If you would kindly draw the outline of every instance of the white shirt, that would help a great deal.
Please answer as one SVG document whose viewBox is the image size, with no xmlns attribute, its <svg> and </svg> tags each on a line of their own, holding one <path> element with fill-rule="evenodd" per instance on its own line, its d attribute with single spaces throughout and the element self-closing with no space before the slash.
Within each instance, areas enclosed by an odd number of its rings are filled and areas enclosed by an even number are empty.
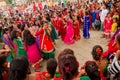
<svg viewBox="0 0 120 80">
<path fill-rule="evenodd" d="M 102 0 L 98 0 L 98 3 L 102 3 L 104 1 Z"/>
<path fill-rule="evenodd" d="M 102 9 L 101 13 L 100 14 L 100 18 L 101 22 L 104 22 L 104 20 L 107 15 L 109 11 L 106 9 Z"/>
</svg>

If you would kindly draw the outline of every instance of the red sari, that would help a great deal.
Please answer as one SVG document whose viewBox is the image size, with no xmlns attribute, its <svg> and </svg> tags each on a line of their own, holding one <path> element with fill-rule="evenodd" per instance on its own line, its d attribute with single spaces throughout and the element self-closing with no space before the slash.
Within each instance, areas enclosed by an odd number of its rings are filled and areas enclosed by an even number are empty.
<svg viewBox="0 0 120 80">
<path fill-rule="evenodd" d="M 79 16 L 82 17 L 84 16 L 83 10 L 80 10 L 78 13 Z"/>
<path fill-rule="evenodd" d="M 112 54 L 118 50 L 118 48 L 117 44 L 113 44 L 115 43 L 115 40 L 111 40 L 108 44 L 108 50 L 104 52 L 103 56 L 106 57 L 107 57 L 110 52 Z"/>
<path fill-rule="evenodd" d="M 106 17 L 104 21 L 104 33 L 106 37 L 106 38 L 110 38 L 110 34 L 113 21 L 112 22 L 112 17 Z"/>
<path fill-rule="evenodd" d="M 59 30 L 58 25 L 58 18 L 56 17 L 52 19 L 53 24 L 56 30 Z"/>
<path fill-rule="evenodd" d="M 34 5 L 33 3 L 33 11 L 36 11 L 36 7 L 37 8 L 35 3 Z"/>
<path fill-rule="evenodd" d="M 36 36 L 39 35 L 40 35 L 40 48 L 43 52 L 48 53 L 52 52 L 54 50 L 54 46 L 53 46 L 51 37 L 47 35 L 46 31 L 42 28 L 43 29 L 39 29 L 41 30 L 36 33 Z"/>
<path fill-rule="evenodd" d="M 40 12 L 42 9 L 42 3 L 40 2 L 39 1 L 38 5 Z"/>
<path fill-rule="evenodd" d="M 60 37 L 61 35 L 61 39 L 64 40 L 66 34 L 66 30 L 64 20 L 61 18 L 59 18 L 58 22 L 59 30 L 59 32 L 58 30 Z"/>
<path fill-rule="evenodd" d="M 74 23 L 74 39 L 76 40 L 80 40 L 80 24 L 78 20 L 77 19 Z"/>
</svg>

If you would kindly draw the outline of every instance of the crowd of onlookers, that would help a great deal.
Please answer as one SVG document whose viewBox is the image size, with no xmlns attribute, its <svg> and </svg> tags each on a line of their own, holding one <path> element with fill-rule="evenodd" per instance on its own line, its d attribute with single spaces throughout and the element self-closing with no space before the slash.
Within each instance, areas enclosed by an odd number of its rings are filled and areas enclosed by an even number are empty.
<svg viewBox="0 0 120 80">
<path fill-rule="evenodd" d="M 57 63 L 56 59 L 52 58 L 47 61 L 47 65 L 46 67 L 47 71 L 45 72 L 35 72 L 31 73 L 30 69 L 30 65 L 28 60 L 27 57 L 23 56 L 19 56 L 14 58 L 11 62 L 9 68 L 7 65 L 7 58 L 4 54 L 0 54 L 0 62 L 1 76 L 1 80 L 21 80 L 56 80 L 108 80 L 112 79 L 115 80 L 119 80 L 120 78 L 120 73 L 119 75 L 120 69 L 120 62 L 119 57 L 120 59 L 120 53 L 118 49 L 117 52 L 118 53 L 110 55 L 108 60 L 104 55 L 103 57 L 103 50 L 101 46 L 97 45 L 95 46 L 94 46 L 91 54 L 93 58 L 93 60 L 86 61 L 83 66 L 80 66 L 75 56 L 73 55 L 75 54 L 73 50 L 69 49 L 65 49 L 62 51 L 60 53 L 58 57 L 58 61 Z M 116 42 L 120 47 L 120 33 L 116 38 Z M 58 66 L 58 70 L 56 70 L 57 68 Z"/>
<path fill-rule="evenodd" d="M 29 11 L 12 11 L 12 9 L 8 11 L 8 15 L 4 15 L 0 12 L 0 80 L 108 80 L 112 79 L 115 80 L 120 80 L 120 39 L 120 1 L 110 0 L 105 0 L 102 2 L 95 0 L 90 0 L 82 1 L 84 0 L 79 0 L 79 2 L 73 2 L 61 3 L 57 5 L 50 7 L 52 6 L 45 5 L 44 8 L 41 6 L 41 2 L 37 8 L 35 3 L 33 3 L 33 8 Z M 89 30 L 99 30 L 103 31 L 103 33 L 102 38 L 106 38 L 111 40 L 108 42 L 108 48 L 106 51 L 99 45 L 95 45 L 92 50 L 91 54 L 93 58 L 93 60 L 88 60 L 85 64 L 81 66 L 76 58 L 75 54 L 73 50 L 67 48 L 60 52 L 58 57 L 56 61 L 55 56 L 55 52 L 56 50 L 55 45 L 57 45 L 55 41 L 60 38 L 65 44 L 74 44 L 75 42 L 80 40 L 82 36 L 81 37 L 80 31 L 83 31 L 83 37 L 89 40 L 90 36 Z M 47 63 L 46 72 L 40 72 L 41 63 L 44 59 L 48 60 Z M 31 73 L 31 69 L 32 68 L 36 71 Z"/>
</svg>

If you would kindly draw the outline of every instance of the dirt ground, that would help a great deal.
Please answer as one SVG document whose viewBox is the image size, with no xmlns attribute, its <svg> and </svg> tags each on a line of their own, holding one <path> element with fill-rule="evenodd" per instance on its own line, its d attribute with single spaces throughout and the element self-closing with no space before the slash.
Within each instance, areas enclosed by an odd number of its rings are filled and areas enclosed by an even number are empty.
<svg viewBox="0 0 120 80">
<path fill-rule="evenodd" d="M 81 33 L 81 37 L 80 41 L 76 41 L 75 44 L 71 45 L 64 44 L 64 42 L 60 39 L 59 38 L 56 42 L 56 47 L 55 58 L 57 59 L 60 52 L 66 48 L 69 48 L 73 50 L 78 61 L 81 67 L 85 62 L 85 61 L 92 60 L 91 52 L 93 47 L 93 46 L 97 45 L 101 45 L 103 47 L 104 51 L 107 50 L 107 44 L 109 40 L 108 40 L 104 38 L 100 38 L 102 33 L 101 31 L 90 31 L 90 35 L 91 35 L 90 39 L 84 39 L 82 35 L 82 30 Z M 40 71 L 46 71 L 46 62 L 48 61 L 44 60 L 42 63 L 42 67 L 41 67 Z"/>
</svg>

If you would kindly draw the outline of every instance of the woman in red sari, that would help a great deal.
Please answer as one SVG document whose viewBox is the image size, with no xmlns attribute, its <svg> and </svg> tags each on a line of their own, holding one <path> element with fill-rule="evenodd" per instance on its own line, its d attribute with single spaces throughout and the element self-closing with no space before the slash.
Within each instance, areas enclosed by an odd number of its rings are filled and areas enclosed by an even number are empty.
<svg viewBox="0 0 120 80">
<path fill-rule="evenodd" d="M 33 2 L 33 11 L 36 11 L 36 7 L 37 9 L 35 2 Z"/>
<path fill-rule="evenodd" d="M 35 36 L 40 35 L 40 48 L 43 53 L 44 53 L 44 57 L 45 59 L 54 58 L 54 44 L 53 46 L 51 35 L 50 37 L 51 32 L 51 28 L 49 26 L 47 21 L 44 21 L 43 25 L 43 29 L 42 27 L 35 35 L 37 35 Z"/>
<path fill-rule="evenodd" d="M 73 24 L 74 28 L 74 38 L 76 41 L 80 40 L 80 24 L 77 18 L 75 17 Z"/>
<path fill-rule="evenodd" d="M 59 30 L 58 32 L 61 37 L 62 40 L 64 40 L 66 32 L 65 23 L 64 19 L 63 18 L 62 14 L 59 14 L 58 24 Z"/>
<path fill-rule="evenodd" d="M 52 22 L 54 26 L 57 31 L 59 30 L 58 25 L 58 17 L 55 13 L 52 18 Z"/>
<path fill-rule="evenodd" d="M 40 2 L 39 1 L 38 6 L 40 11 L 42 11 L 43 7 L 42 8 L 42 3 Z"/>
</svg>

